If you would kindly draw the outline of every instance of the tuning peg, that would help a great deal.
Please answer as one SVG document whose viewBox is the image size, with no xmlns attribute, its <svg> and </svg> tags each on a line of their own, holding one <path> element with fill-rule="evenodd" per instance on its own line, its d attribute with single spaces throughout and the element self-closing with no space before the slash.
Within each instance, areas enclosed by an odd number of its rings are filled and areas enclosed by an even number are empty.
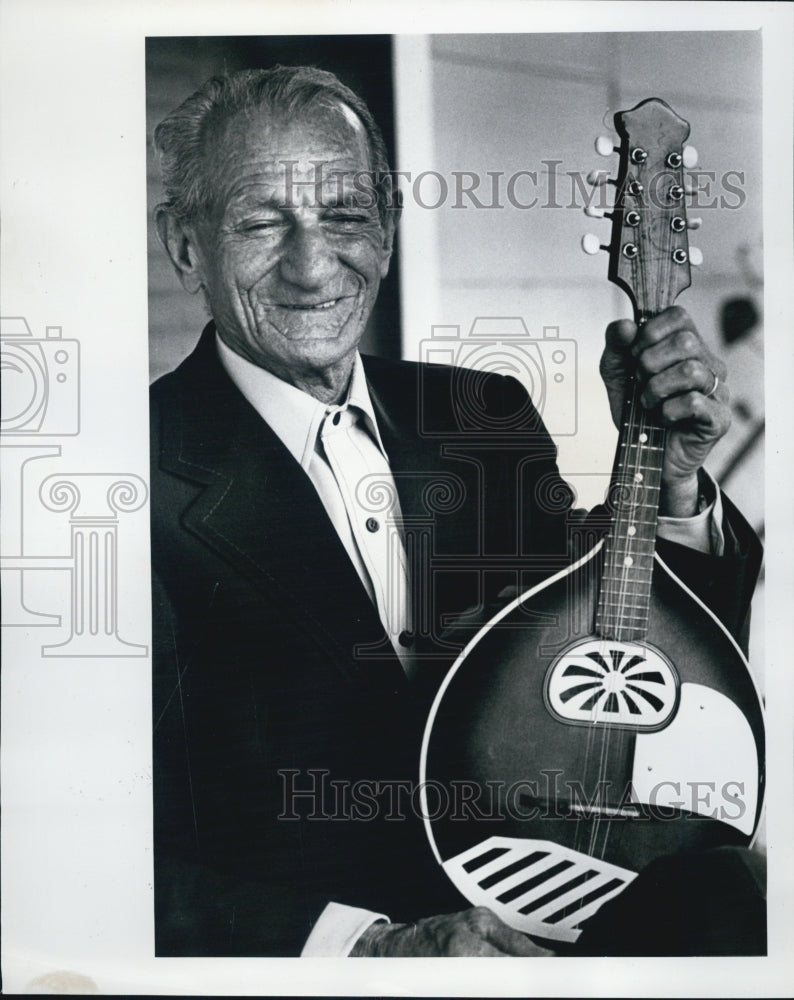
<svg viewBox="0 0 794 1000">
<path fill-rule="evenodd" d="M 690 246 L 689 249 L 689 261 L 691 265 L 696 267 L 701 265 L 703 261 L 703 255 L 700 249 L 696 247 Z"/>
<path fill-rule="evenodd" d="M 692 230 L 696 230 L 701 227 L 703 222 L 702 218 L 697 217 L 695 218 L 691 218 L 687 220 L 687 229 Z"/>
<path fill-rule="evenodd" d="M 592 170 L 587 174 L 586 181 L 592 186 L 599 187 L 611 182 L 612 182 L 607 171 L 601 170 Z"/>
<path fill-rule="evenodd" d="M 603 156 L 608 156 L 615 152 L 619 151 L 617 147 L 615 147 L 612 140 L 607 135 L 599 135 L 595 141 L 595 149 L 598 155 Z"/>
<path fill-rule="evenodd" d="M 581 245 L 584 252 L 589 255 L 593 255 L 597 253 L 601 250 L 607 250 L 608 247 L 601 245 L 599 238 L 595 234 L 587 233 L 582 238 Z"/>
<path fill-rule="evenodd" d="M 690 169 L 696 166 L 698 161 L 698 153 L 695 147 L 690 145 L 685 145 L 682 151 L 683 166 L 688 169 Z"/>
<path fill-rule="evenodd" d="M 597 219 L 612 218 L 612 213 L 603 210 L 592 206 L 586 206 L 584 209 L 584 214 L 591 218 Z"/>
</svg>

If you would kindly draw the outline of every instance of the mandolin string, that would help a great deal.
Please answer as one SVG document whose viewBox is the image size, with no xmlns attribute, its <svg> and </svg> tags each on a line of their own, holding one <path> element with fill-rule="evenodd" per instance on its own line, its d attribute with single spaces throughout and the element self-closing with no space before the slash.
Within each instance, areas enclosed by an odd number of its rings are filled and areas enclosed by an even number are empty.
<svg viewBox="0 0 794 1000">
<path fill-rule="evenodd" d="M 646 413 L 641 403 L 638 380 L 633 375 L 629 381 L 620 454 L 624 481 L 629 478 L 629 503 L 621 502 L 621 475 L 614 476 L 616 503 L 612 524 L 613 536 L 605 555 L 606 575 L 613 579 L 602 581 L 607 590 L 602 604 L 602 633 L 604 653 L 608 654 L 608 637 L 612 636 L 620 641 L 633 641 L 647 633 L 651 578 L 643 582 L 642 575 L 648 570 L 653 571 L 653 563 L 647 568 L 641 559 L 634 574 L 624 560 L 634 554 L 633 539 L 628 530 L 632 517 L 638 521 L 640 548 L 644 555 L 651 528 L 654 534 L 659 497 L 652 494 L 660 488 L 660 475 L 664 459 L 665 434 L 663 425 Z M 638 325 L 662 311 L 670 296 L 673 265 L 671 254 L 671 236 L 663 222 L 659 228 L 659 247 L 655 246 L 653 221 L 649 224 L 642 206 L 637 205 L 641 219 L 637 227 L 638 241 L 642 249 L 633 262 L 634 286 L 639 293 L 636 318 Z M 612 827 L 612 817 L 597 810 L 590 826 L 589 855 L 605 858 Z M 597 802 L 601 797 L 602 781 L 606 773 L 614 724 L 607 721 L 599 728 L 597 724 L 598 710 L 595 706 L 591 733 L 601 727 L 601 750 L 598 769 Z M 634 603 L 641 605 L 633 610 L 643 613 L 641 618 L 627 620 L 626 611 Z M 585 775 L 589 770 L 589 761 L 593 748 L 589 733 L 585 761 Z M 622 728 L 617 730 L 617 750 L 622 751 L 626 735 Z M 638 580 L 637 589 L 640 600 L 633 603 L 631 583 L 635 576 Z M 648 252 L 653 254 L 651 269 L 655 280 L 649 283 Z M 600 851 L 596 847 L 603 828 Z"/>
<path fill-rule="evenodd" d="M 645 568 L 640 561 L 636 572 L 632 572 L 634 549 L 628 527 L 632 511 L 643 516 L 648 487 L 645 478 L 645 451 L 641 437 L 646 428 L 646 416 L 641 404 L 639 386 L 635 375 L 629 381 L 629 413 L 622 446 L 623 472 L 628 478 L 627 503 L 618 503 L 614 524 L 615 537 L 612 555 L 613 569 L 620 563 L 620 570 L 615 618 L 610 620 L 609 631 L 622 641 L 635 638 L 636 627 L 633 620 L 627 620 L 627 608 L 632 605 L 632 581 L 639 578 L 638 590 L 642 590 L 641 575 Z M 637 239 L 640 249 L 633 265 L 635 284 L 640 293 L 637 321 L 640 325 L 647 316 L 647 308 L 651 297 L 646 259 L 648 250 L 653 247 L 653 231 L 648 228 L 645 211 L 638 205 L 640 219 L 637 228 Z M 603 740 L 602 775 L 606 773 L 609 750 L 614 726 L 607 720 Z M 604 819 L 600 855 L 602 861 L 606 853 L 612 827 L 612 821 L 608 813 Z M 660 282 L 664 261 L 662 254 L 657 260 L 655 289 L 658 297 L 661 286 Z M 617 732 L 617 745 L 614 749 L 621 754 L 625 743 L 625 732 L 621 728 Z M 612 606 L 611 595 L 608 589 L 606 604 Z M 603 823 L 596 821 L 594 837 Z M 658 298 L 652 310 L 658 313 Z M 651 436 L 646 434 L 646 445 Z M 640 526 L 640 539 L 644 529 Z M 644 597 L 639 603 L 646 604 Z"/>
<path fill-rule="evenodd" d="M 631 410 L 626 445 L 629 452 L 624 464 L 633 481 L 637 483 L 638 501 L 633 507 L 654 531 L 659 499 L 652 491 L 660 488 L 660 476 L 664 458 L 665 435 L 663 426 L 646 413 L 640 403 L 639 385 L 635 381 L 632 387 Z M 673 269 L 671 228 L 662 223 L 659 228 L 659 246 L 655 246 L 653 226 L 648 227 L 645 212 L 640 212 L 639 232 L 641 245 L 646 252 L 638 254 L 635 268 L 635 287 L 639 288 L 641 296 L 638 320 L 659 314 L 667 303 L 670 296 Z M 623 572 L 621 582 L 617 621 L 611 624 L 615 632 L 627 632 L 632 640 L 638 639 L 637 632 L 644 634 L 647 629 L 647 614 L 644 621 L 628 621 L 625 613 L 630 601 L 631 572 Z M 626 542 L 624 556 L 632 555 L 632 540 L 627 531 L 628 524 L 624 509 L 617 514 L 621 523 L 615 533 Z M 650 578 L 644 583 L 639 577 L 638 588 L 642 593 L 642 613 L 649 603 L 651 582 Z M 648 285 L 648 254 L 651 250 L 655 281 Z M 603 859 L 611 829 L 611 821 L 607 817 L 602 852 Z M 621 750 L 625 736 L 621 729 L 619 744 Z M 645 572 L 645 566 L 637 566 L 641 574 Z M 649 533 L 649 528 L 642 528 L 640 534 Z M 643 477 L 638 483 L 635 478 L 639 473 Z M 652 563 L 648 568 L 652 574 Z"/>
</svg>

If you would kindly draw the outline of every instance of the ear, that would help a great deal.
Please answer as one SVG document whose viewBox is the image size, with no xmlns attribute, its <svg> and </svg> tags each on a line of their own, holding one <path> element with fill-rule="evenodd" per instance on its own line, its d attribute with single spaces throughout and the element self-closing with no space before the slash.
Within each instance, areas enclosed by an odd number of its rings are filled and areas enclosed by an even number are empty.
<svg viewBox="0 0 794 1000">
<path fill-rule="evenodd" d="M 161 204 L 155 208 L 154 219 L 159 239 L 170 259 L 183 286 L 189 293 L 194 294 L 204 287 L 204 274 L 202 260 L 194 230 L 180 222 L 166 205 Z"/>
</svg>

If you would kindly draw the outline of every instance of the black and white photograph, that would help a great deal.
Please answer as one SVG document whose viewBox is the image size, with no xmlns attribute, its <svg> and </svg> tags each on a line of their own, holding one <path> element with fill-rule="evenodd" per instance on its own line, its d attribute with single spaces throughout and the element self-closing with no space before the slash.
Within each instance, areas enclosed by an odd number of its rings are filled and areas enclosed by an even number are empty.
<svg viewBox="0 0 794 1000">
<path fill-rule="evenodd" d="M 23 93 L 4 96 L 3 207 L 3 985 L 12 992 L 417 995 L 787 995 L 792 857 L 790 617 L 791 299 L 791 5 L 538 3 L 380 9 L 338 4 L 221 5 L 119 5 L 114 13 L 76 2 L 71 20 L 43 1 L 47 27 L 35 30 L 18 2 L 7 5 L 3 56 L 20 65 L 13 38 L 37 40 Z M 511 963 L 428 962 L 440 958 L 519 958 Z"/>
</svg>

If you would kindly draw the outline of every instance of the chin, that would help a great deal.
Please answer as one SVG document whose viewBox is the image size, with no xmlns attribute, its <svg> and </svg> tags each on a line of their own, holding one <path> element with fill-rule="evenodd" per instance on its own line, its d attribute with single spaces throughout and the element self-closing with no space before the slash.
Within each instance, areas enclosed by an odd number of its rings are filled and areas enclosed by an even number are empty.
<svg viewBox="0 0 794 1000">
<path fill-rule="evenodd" d="M 290 360 L 316 370 L 320 370 L 332 367 L 352 355 L 358 345 L 359 339 L 341 342 L 338 338 L 328 338 L 321 340 L 308 340 L 292 342 L 294 349 L 290 355 Z"/>
</svg>

